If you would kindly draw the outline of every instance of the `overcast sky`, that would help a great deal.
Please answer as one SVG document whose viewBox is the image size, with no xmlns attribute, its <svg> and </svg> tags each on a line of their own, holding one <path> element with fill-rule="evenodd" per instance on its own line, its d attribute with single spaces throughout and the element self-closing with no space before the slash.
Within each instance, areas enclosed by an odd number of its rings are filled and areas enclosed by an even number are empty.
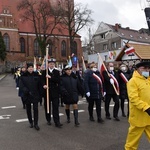
<svg viewBox="0 0 150 150">
<path fill-rule="evenodd" d="M 121 24 L 122 27 L 131 27 L 129 28 L 138 30 L 141 28 L 148 28 L 146 20 L 145 13 L 143 9 L 148 6 L 147 0 L 74 0 L 76 4 L 77 3 L 81 3 L 84 5 L 86 5 L 87 3 L 89 10 L 90 8 L 93 12 L 92 17 L 94 20 L 94 25 L 92 25 L 92 32 L 94 32 L 97 28 L 99 23 L 102 21 L 109 24 L 115 25 L 115 23 L 117 23 Z M 82 39 L 88 35 L 88 30 L 87 28 L 83 30 L 80 33 L 82 37 L 83 35 Z"/>
</svg>

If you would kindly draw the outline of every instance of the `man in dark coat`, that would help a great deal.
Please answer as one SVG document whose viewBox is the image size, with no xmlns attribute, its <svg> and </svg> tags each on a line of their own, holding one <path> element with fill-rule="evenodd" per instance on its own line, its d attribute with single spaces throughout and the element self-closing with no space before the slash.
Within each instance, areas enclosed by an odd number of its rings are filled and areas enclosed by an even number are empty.
<svg viewBox="0 0 150 150">
<path fill-rule="evenodd" d="M 113 116 L 116 121 L 120 121 L 119 117 L 118 119 L 119 102 L 119 96 L 114 89 L 113 84 L 115 87 L 115 80 L 112 78 L 113 76 L 116 80 L 118 84 L 118 75 L 117 71 L 114 70 L 114 66 L 113 63 L 108 63 L 107 68 L 108 72 L 107 74 L 106 70 L 102 72 L 104 79 L 105 88 L 106 92 L 105 101 L 105 105 L 106 119 L 111 119 L 109 109 L 110 102 L 112 97 L 113 99 L 113 100 L 115 103 L 113 111 Z M 110 76 L 112 75 L 112 77 Z"/>
<path fill-rule="evenodd" d="M 60 92 L 59 94 L 60 75 L 59 70 L 55 68 L 55 64 L 56 60 L 53 58 L 52 58 L 48 60 L 48 68 L 47 72 L 45 71 L 47 70 L 43 71 L 42 76 L 42 80 L 43 88 L 45 89 L 44 92 L 44 100 L 45 114 L 48 126 L 49 125 L 51 125 L 51 101 L 52 103 L 52 113 L 54 122 L 56 127 L 60 128 L 61 126 L 62 128 L 62 124 L 60 123 L 59 110 L 59 96 Z M 47 101 L 49 101 L 49 111 L 48 113 L 47 106 Z M 47 86 L 46 81 L 46 77 L 48 80 L 48 85 L 50 86 Z M 47 93 L 46 89 L 49 88 L 49 93 Z M 49 94 L 49 99 L 47 99 L 47 94 Z"/>
<path fill-rule="evenodd" d="M 33 124 L 31 108 L 31 104 L 33 104 L 33 110 L 34 126 L 36 130 L 38 130 L 40 129 L 38 125 L 38 103 L 40 99 L 41 95 L 41 85 L 40 78 L 37 73 L 34 72 L 33 65 L 34 64 L 30 63 L 28 64 L 27 65 L 27 71 L 21 76 L 19 84 L 20 90 L 23 94 L 23 97 L 25 101 L 26 105 L 27 116 L 30 124 L 30 127 L 33 128 Z"/>
<path fill-rule="evenodd" d="M 98 123 L 102 123 L 104 122 L 102 118 L 101 117 L 101 102 L 103 95 L 103 86 L 102 79 L 100 75 L 100 73 L 97 69 L 97 67 L 95 63 L 93 63 L 90 65 L 90 69 L 89 71 L 85 73 L 84 78 L 85 91 L 86 95 L 88 98 L 88 105 L 89 117 L 90 121 L 94 121 L 93 113 L 94 101 L 96 105 L 96 107 L 97 119 Z"/>
</svg>

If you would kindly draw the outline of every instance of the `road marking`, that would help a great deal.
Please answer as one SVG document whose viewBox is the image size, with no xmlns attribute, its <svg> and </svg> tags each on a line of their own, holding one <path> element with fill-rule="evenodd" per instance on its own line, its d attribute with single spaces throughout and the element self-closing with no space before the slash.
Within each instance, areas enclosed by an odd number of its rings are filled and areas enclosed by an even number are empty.
<svg viewBox="0 0 150 150">
<path fill-rule="evenodd" d="M 85 112 L 85 110 L 78 110 L 79 114 L 81 112 Z M 73 111 L 70 112 L 73 113 Z"/>
<path fill-rule="evenodd" d="M 23 122 L 27 122 L 29 120 L 26 118 L 24 119 L 17 119 L 16 122 L 18 123 Z M 64 114 L 63 113 L 59 113 L 59 116 L 63 116 Z M 53 117 L 52 114 L 51 117 Z"/>
<path fill-rule="evenodd" d="M 1 114 L 0 119 L 10 119 L 10 116 L 12 115 L 2 115 Z"/>
<path fill-rule="evenodd" d="M 8 106 L 6 107 L 0 107 L 3 109 L 16 108 L 16 106 Z"/>
</svg>

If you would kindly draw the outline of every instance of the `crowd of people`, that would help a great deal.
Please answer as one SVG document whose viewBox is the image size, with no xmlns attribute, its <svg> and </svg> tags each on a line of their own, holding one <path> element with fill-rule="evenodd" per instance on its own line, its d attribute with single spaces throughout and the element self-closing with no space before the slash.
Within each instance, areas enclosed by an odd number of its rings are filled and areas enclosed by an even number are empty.
<svg viewBox="0 0 150 150">
<path fill-rule="evenodd" d="M 131 149 L 135 149 L 138 147 L 139 139 L 144 131 L 150 140 L 150 94 L 149 96 L 150 82 L 149 74 L 150 68 L 150 62 L 141 62 L 139 63 L 131 69 L 125 64 L 121 64 L 117 69 L 112 62 L 107 63 L 106 67 L 103 71 L 99 71 L 96 63 L 92 62 L 82 74 L 73 66 L 66 64 L 61 72 L 55 66 L 56 60 L 52 58 L 48 60 L 48 69 L 42 71 L 40 67 L 34 72 L 33 64 L 29 63 L 24 67 L 18 69 L 15 74 L 16 84 L 16 88 L 19 89 L 19 95 L 21 98 L 24 110 L 26 108 L 27 115 L 30 125 L 30 127 L 39 130 L 40 128 L 38 124 L 38 103 L 42 104 L 42 98 L 44 100 L 45 117 L 48 125 L 51 125 L 51 113 L 53 116 L 53 120 L 56 127 L 60 128 L 64 125 L 60 122 L 59 111 L 60 98 L 61 100 L 61 105 L 65 104 L 65 108 L 67 123 L 70 123 L 70 106 L 72 105 L 73 112 L 74 116 L 74 123 L 76 127 L 80 125 L 78 118 L 78 105 L 79 95 L 83 97 L 85 96 L 88 103 L 89 121 L 95 121 L 95 117 L 93 115 L 94 103 L 96 106 L 97 123 L 104 123 L 104 120 L 101 115 L 101 104 L 104 100 L 105 111 L 105 115 L 106 119 L 111 120 L 113 116 L 115 121 L 120 121 L 118 114 L 120 108 L 121 108 L 122 116 L 125 117 L 129 117 L 129 121 L 130 125 L 126 143 L 125 148 L 127 150 Z M 114 102 L 113 112 L 111 113 L 109 109 L 110 103 L 112 99 Z M 124 106 L 126 100 L 128 103 L 126 113 Z M 33 114 L 32 109 L 31 104 L 33 104 Z"/>
</svg>

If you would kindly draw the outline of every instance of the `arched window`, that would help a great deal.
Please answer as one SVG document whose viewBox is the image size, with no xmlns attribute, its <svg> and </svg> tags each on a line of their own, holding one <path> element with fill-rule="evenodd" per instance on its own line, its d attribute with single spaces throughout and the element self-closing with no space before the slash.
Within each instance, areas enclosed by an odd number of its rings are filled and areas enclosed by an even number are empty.
<svg viewBox="0 0 150 150">
<path fill-rule="evenodd" d="M 52 55 L 53 44 L 51 40 L 48 40 L 49 48 L 48 52 L 49 56 L 53 56 Z"/>
<path fill-rule="evenodd" d="M 62 41 L 61 46 L 61 56 L 65 57 L 66 55 L 66 42 L 64 41 Z"/>
<path fill-rule="evenodd" d="M 73 45 L 72 54 L 73 52 L 76 56 L 77 54 L 77 44 L 74 40 Z"/>
<path fill-rule="evenodd" d="M 34 42 L 34 56 L 39 56 L 39 42 L 38 44 L 37 39 L 35 39 Z"/>
<path fill-rule="evenodd" d="M 25 52 L 25 40 L 22 36 L 20 39 L 20 50 L 21 52 Z"/>
<path fill-rule="evenodd" d="M 10 38 L 8 34 L 6 32 L 3 36 L 3 39 L 6 47 L 6 51 L 10 51 Z"/>
</svg>

